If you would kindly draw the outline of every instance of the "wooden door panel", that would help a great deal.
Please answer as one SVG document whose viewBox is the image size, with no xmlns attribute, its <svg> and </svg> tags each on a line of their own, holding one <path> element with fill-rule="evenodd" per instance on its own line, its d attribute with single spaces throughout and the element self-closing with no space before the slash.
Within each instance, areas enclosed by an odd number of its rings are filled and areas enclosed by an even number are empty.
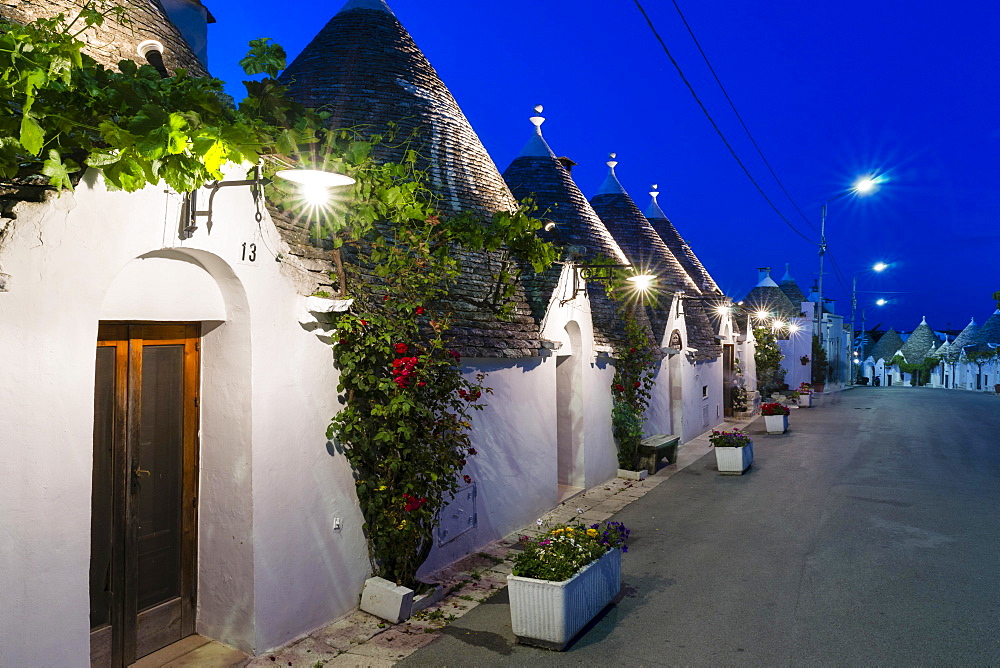
<svg viewBox="0 0 1000 668">
<path fill-rule="evenodd" d="M 91 655 L 94 665 L 124 666 L 194 632 L 196 527 L 197 448 L 200 325 L 100 325 L 95 388 L 94 469 L 91 583 L 92 634 Z"/>
</svg>

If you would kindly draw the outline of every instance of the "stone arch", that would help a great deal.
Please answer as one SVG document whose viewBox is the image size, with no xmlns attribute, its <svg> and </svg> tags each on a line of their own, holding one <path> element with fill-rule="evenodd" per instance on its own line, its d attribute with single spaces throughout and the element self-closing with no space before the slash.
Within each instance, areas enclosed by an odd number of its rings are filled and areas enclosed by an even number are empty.
<svg viewBox="0 0 1000 668">
<path fill-rule="evenodd" d="M 101 321 L 136 322 L 198 322 L 202 323 L 200 403 L 201 407 L 198 515 L 198 599 L 197 632 L 247 650 L 253 650 L 254 628 L 254 581 L 251 488 L 252 446 L 252 345 L 249 299 L 243 284 L 229 263 L 213 253 L 195 249 L 162 249 L 134 258 L 120 271 L 105 294 L 98 316 Z"/>
</svg>

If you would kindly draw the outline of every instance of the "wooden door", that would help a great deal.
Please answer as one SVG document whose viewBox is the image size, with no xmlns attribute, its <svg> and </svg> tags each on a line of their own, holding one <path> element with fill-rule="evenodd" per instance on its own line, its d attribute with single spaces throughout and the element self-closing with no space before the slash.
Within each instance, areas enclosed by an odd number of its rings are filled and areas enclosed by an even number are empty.
<svg viewBox="0 0 1000 668">
<path fill-rule="evenodd" d="M 99 332 L 96 361 L 91 576 L 91 665 L 121 667 L 194 632 L 197 489 L 197 451 L 200 325 L 129 325 L 101 325 Z"/>
</svg>

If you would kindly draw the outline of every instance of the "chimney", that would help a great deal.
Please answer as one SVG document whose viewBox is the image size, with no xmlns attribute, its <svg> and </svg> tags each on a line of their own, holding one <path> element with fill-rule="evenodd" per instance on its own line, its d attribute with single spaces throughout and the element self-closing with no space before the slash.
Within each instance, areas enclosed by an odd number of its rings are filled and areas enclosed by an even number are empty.
<svg viewBox="0 0 1000 668">
<path fill-rule="evenodd" d="M 759 274 L 758 279 L 759 283 L 770 277 L 770 273 L 771 269 L 770 267 L 759 267 L 757 270 Z"/>
<path fill-rule="evenodd" d="M 569 158 L 565 156 L 557 158 L 557 159 L 560 164 L 565 168 L 567 172 L 571 173 L 573 166 L 578 164 Z"/>
<path fill-rule="evenodd" d="M 217 22 L 200 0 L 160 0 L 166 13 L 200 61 L 206 68 L 208 67 L 207 36 L 207 24 Z"/>
</svg>

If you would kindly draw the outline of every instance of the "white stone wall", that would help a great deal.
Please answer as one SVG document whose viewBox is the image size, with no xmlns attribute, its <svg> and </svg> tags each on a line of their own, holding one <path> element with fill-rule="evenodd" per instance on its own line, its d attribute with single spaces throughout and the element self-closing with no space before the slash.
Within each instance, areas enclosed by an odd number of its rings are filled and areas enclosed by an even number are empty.
<svg viewBox="0 0 1000 668">
<path fill-rule="evenodd" d="M 258 226 L 247 189 L 233 188 L 218 192 L 212 233 L 203 226 L 190 240 L 178 240 L 180 197 L 155 187 L 133 194 L 107 192 L 94 173 L 89 173 L 76 191 L 46 204 L 21 204 L 0 261 L 12 278 L 9 292 L 0 293 L 0 363 L 5 381 L 0 391 L 1 470 L 8 482 L 0 488 L 5 524 L 0 549 L 0 583 L 8 598 L 0 618 L 0 665 L 82 665 L 89 654 L 88 591 L 95 342 L 101 319 L 203 322 L 200 463 L 198 631 L 249 651 L 263 651 L 353 609 L 368 566 L 353 484 L 346 461 L 326 446 L 324 430 L 336 408 L 336 379 L 329 348 L 297 324 L 305 302 L 294 289 L 296 269 L 273 260 L 281 242 L 267 218 Z M 254 263 L 245 256 L 243 244 L 257 244 Z M 343 518 L 343 530 L 332 531 L 333 517 Z"/>
</svg>

